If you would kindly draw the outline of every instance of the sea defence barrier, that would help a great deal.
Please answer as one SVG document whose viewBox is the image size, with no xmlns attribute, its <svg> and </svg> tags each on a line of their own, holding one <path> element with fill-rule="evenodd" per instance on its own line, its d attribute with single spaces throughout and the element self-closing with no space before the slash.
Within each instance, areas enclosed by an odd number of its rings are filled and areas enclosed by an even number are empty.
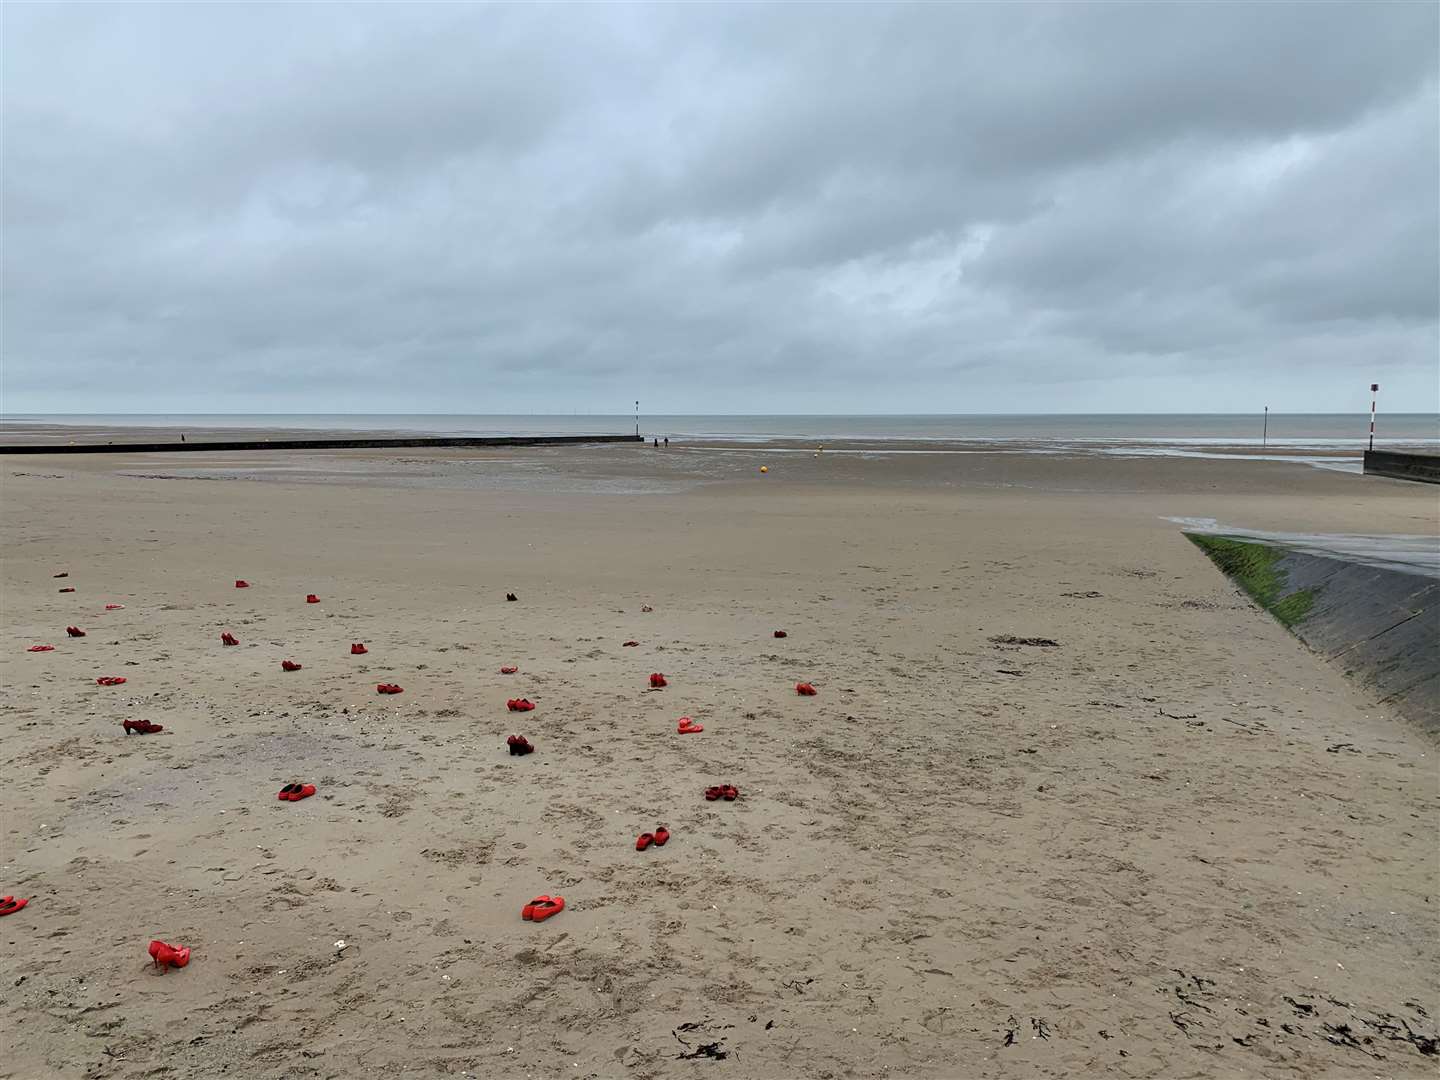
<svg viewBox="0 0 1440 1080">
<path fill-rule="evenodd" d="M 1392 478 L 1440 484 L 1440 454 L 1381 450 L 1368 450 L 1364 453 L 1363 472 L 1368 475 L 1377 475 Z"/>
<path fill-rule="evenodd" d="M 1440 578 L 1374 567 L 1343 559 L 1305 553 L 1250 538 L 1185 533 L 1188 537 L 1249 595 L 1314 651 L 1341 668 L 1371 699 L 1391 707 L 1432 734 L 1440 737 Z"/>
<path fill-rule="evenodd" d="M 484 447 L 593 444 L 598 443 L 639 443 L 644 441 L 640 435 L 568 435 L 559 436 L 412 437 L 276 438 L 150 442 L 64 443 L 29 443 L 0 445 L 0 455 L 18 454 L 37 455 L 63 454 L 260 451 L 267 450 L 320 450 L 353 449 Z"/>
</svg>

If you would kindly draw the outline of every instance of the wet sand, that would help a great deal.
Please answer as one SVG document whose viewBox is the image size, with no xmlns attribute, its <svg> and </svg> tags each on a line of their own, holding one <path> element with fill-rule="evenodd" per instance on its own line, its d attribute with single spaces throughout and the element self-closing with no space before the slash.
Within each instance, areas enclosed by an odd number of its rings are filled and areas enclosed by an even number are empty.
<svg viewBox="0 0 1440 1080">
<path fill-rule="evenodd" d="M 1429 1076 L 1440 1005 L 1436 842 L 1440 803 L 1433 742 L 1376 706 L 1232 588 L 1166 516 L 1204 517 L 1270 531 L 1436 533 L 1433 489 L 1289 464 L 1029 454 L 778 456 L 761 448 L 719 453 L 678 448 L 437 453 L 3 460 L 5 793 L 0 831 L 0 890 L 32 901 L 0 922 L 0 1076 L 684 1076 L 699 1068 L 732 1077 Z M 163 976 L 147 966 L 151 936 L 193 947 L 191 965 Z M 520 920 L 520 905 L 539 892 L 564 894 L 567 910 L 539 926 Z M 674 836 L 663 849 L 635 852 L 635 836 L 665 821 Z M 315 798 L 282 804 L 274 792 L 293 779 L 316 783 Z M 742 790 L 737 802 L 705 802 L 703 788 L 727 780 Z M 164 733 L 125 737 L 124 718 L 156 720 Z M 536 754 L 508 756 L 509 733 L 528 734 Z M 681 714 L 705 724 L 702 735 L 675 734 Z M 529 715 L 504 710 L 517 694 L 538 703 Z"/>
</svg>

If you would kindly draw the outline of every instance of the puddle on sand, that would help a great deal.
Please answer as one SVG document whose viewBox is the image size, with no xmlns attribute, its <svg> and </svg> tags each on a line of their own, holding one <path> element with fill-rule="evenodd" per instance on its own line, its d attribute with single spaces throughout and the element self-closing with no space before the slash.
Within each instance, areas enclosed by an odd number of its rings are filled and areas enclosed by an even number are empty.
<svg viewBox="0 0 1440 1080">
<path fill-rule="evenodd" d="M 1213 518 L 1183 517 L 1167 517 L 1163 519 L 1178 524 L 1187 532 L 1262 540 L 1303 553 L 1346 560 L 1378 568 L 1440 578 L 1440 538 L 1427 535 L 1399 534 L 1388 535 L 1288 533 L 1249 529 L 1221 525 Z"/>
</svg>

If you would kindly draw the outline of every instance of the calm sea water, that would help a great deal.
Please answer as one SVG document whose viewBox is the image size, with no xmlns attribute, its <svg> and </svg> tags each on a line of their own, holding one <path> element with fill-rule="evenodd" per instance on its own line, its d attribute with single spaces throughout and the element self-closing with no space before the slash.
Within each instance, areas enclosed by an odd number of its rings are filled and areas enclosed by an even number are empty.
<svg viewBox="0 0 1440 1080">
<path fill-rule="evenodd" d="M 647 436 L 734 442 L 781 440 L 816 442 L 849 440 L 880 441 L 978 441 L 1133 442 L 1197 445 L 1261 445 L 1262 417 L 1233 414 L 884 415 L 654 415 L 640 415 L 640 430 Z M 0 428 L 15 430 L 36 423 L 115 427 L 159 427 L 195 430 L 272 428 L 320 431 L 376 431 L 454 435 L 503 435 L 627 433 L 634 430 L 635 418 L 627 415 L 305 414 L 18 414 L 0 418 Z M 1368 414 L 1270 414 L 1268 435 L 1271 446 L 1361 448 L 1368 437 Z M 1387 445 L 1440 446 L 1440 414 L 1381 414 L 1377 424 L 1377 442 Z"/>
</svg>

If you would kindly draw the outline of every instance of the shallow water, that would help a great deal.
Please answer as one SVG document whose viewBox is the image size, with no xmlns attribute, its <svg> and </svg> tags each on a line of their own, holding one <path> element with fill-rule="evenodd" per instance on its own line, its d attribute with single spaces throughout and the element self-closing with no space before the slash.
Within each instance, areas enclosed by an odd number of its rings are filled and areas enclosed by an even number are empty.
<svg viewBox="0 0 1440 1080">
<path fill-rule="evenodd" d="M 1379 568 L 1440 578 L 1440 540 L 1433 536 L 1414 535 L 1320 534 L 1275 532 L 1223 525 L 1213 518 L 1168 517 L 1164 519 L 1179 524 L 1188 532 L 1262 540 L 1303 553 L 1341 559 Z"/>
</svg>

